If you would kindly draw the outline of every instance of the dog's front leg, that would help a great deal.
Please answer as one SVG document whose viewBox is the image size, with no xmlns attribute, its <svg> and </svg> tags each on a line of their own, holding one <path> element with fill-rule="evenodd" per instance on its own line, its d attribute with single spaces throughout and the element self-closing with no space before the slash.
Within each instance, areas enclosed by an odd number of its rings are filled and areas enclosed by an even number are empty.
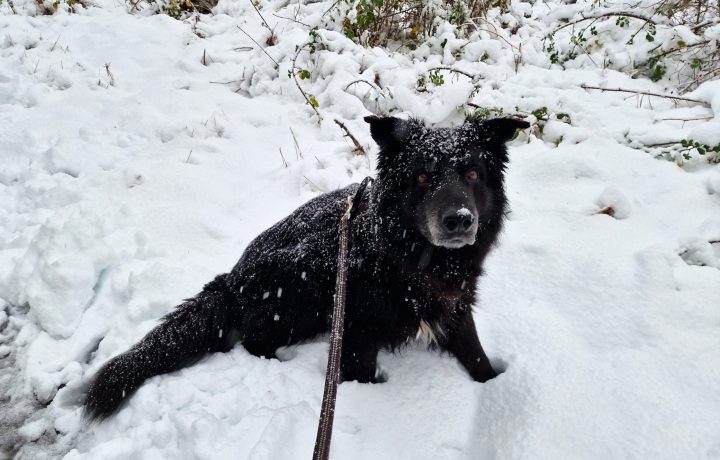
<svg viewBox="0 0 720 460">
<path fill-rule="evenodd" d="M 378 349 L 366 335 L 356 329 L 346 330 L 344 337 L 341 358 L 341 381 L 357 381 L 361 383 L 376 383 L 376 374 Z"/>
<path fill-rule="evenodd" d="M 480 343 L 471 311 L 469 309 L 464 314 L 463 319 L 456 330 L 451 332 L 442 346 L 448 351 L 455 356 L 466 369 L 474 380 L 480 382 L 485 382 L 497 376 L 498 375 L 492 367 Z"/>
</svg>

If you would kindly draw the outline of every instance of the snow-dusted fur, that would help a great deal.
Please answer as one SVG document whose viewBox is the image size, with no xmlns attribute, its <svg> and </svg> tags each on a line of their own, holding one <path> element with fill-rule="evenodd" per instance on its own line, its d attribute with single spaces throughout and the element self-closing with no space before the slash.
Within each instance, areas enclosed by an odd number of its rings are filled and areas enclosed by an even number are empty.
<svg viewBox="0 0 720 460">
<path fill-rule="evenodd" d="M 377 181 L 359 204 L 359 214 L 353 223 L 345 332 L 342 359 L 342 379 L 363 382 L 381 381 L 376 364 L 379 349 L 396 348 L 421 335 L 458 358 L 474 380 L 483 382 L 497 376 L 481 346 L 470 309 L 476 300 L 476 280 L 481 273 L 483 260 L 495 242 L 502 225 L 507 202 L 502 181 L 508 154 L 504 145 L 517 129 L 529 126 L 525 122 L 512 119 L 498 119 L 482 122 L 468 122 L 458 128 L 429 129 L 418 121 L 393 118 L 367 117 L 373 137 L 380 147 Z M 209 352 L 229 350 L 238 340 L 253 355 L 273 357 L 279 347 L 304 341 L 327 331 L 332 313 L 338 243 L 337 224 L 346 207 L 347 197 L 357 191 L 357 184 L 315 198 L 255 238 L 230 273 L 217 276 L 195 297 L 185 301 L 131 349 L 109 361 L 92 380 L 85 404 L 85 414 L 92 419 L 102 419 L 114 413 L 147 378 L 184 367 Z"/>
</svg>

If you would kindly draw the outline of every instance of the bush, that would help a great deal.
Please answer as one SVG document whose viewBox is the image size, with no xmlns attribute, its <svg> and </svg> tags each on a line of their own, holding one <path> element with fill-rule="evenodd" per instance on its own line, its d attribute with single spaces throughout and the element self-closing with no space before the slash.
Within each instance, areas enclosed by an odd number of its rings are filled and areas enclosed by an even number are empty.
<svg viewBox="0 0 720 460">
<path fill-rule="evenodd" d="M 158 13 L 166 14 L 177 19 L 183 18 L 193 13 L 197 13 L 206 14 L 211 13 L 212 8 L 217 5 L 218 0 L 127 0 L 130 7 L 130 12 L 141 10 L 149 6 Z"/>
<path fill-rule="evenodd" d="M 473 18 L 483 17 L 490 8 L 496 7 L 507 8 L 507 0 L 343 0 L 339 0 L 331 11 L 331 20 L 341 23 L 343 34 L 365 46 L 386 46 L 391 43 L 413 44 L 434 35 L 439 21 L 446 21 L 463 31 Z"/>
<path fill-rule="evenodd" d="M 553 64 L 564 65 L 581 57 L 592 61 L 595 65 L 644 76 L 656 82 L 665 79 L 677 86 L 681 93 L 692 90 L 704 82 L 720 77 L 720 51 L 717 34 L 713 29 L 720 21 L 720 5 L 717 1 L 665 0 L 646 0 L 638 3 L 636 8 L 625 11 L 614 8 L 605 11 L 601 8 L 589 15 L 568 21 L 558 27 L 545 40 L 545 50 Z M 634 60 L 630 63 L 616 61 L 617 52 L 622 51 L 618 46 L 617 36 L 623 37 L 625 47 L 633 47 Z"/>
</svg>

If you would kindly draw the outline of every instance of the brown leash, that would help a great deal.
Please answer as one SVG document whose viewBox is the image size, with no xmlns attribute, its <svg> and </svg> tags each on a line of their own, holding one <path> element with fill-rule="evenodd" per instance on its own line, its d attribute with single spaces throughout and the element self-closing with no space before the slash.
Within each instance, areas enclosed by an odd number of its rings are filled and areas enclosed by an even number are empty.
<svg viewBox="0 0 720 460">
<path fill-rule="evenodd" d="M 367 176 L 363 181 L 354 196 L 348 198 L 348 207 L 339 224 L 339 248 L 335 295 L 331 329 L 330 346 L 322 404 L 315 446 L 312 460 L 328 460 L 329 456 L 337 393 L 337 389 L 340 373 L 340 363 L 344 325 L 345 305 L 347 285 L 349 235 L 350 225 L 357 213 L 358 205 L 367 186 L 373 179 Z"/>
</svg>

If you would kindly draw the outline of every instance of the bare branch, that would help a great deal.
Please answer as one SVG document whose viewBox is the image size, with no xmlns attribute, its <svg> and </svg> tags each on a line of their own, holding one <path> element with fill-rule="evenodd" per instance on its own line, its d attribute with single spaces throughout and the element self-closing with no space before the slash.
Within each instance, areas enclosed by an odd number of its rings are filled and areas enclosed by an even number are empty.
<svg viewBox="0 0 720 460">
<path fill-rule="evenodd" d="M 625 12 L 610 12 L 602 14 L 593 16 L 583 17 L 574 21 L 571 21 L 558 27 L 554 31 L 549 34 L 550 35 L 560 30 L 577 24 L 589 20 L 595 20 L 606 17 L 622 17 L 620 16 L 630 17 L 641 20 L 654 25 L 658 25 L 655 21 L 648 17 L 643 16 L 638 14 Z"/>
<path fill-rule="evenodd" d="M 668 99 L 676 101 L 680 101 L 691 102 L 707 106 L 708 105 L 705 101 L 677 96 L 671 95 L 648 92 L 635 90 L 629 90 L 618 88 L 605 88 L 586 85 L 580 85 L 584 89 L 591 90 L 589 89 L 599 90 L 605 92 L 620 92 L 636 94 L 659 97 Z"/>
<path fill-rule="evenodd" d="M 454 68 L 443 66 L 439 66 L 428 69 L 428 71 L 439 70 L 443 70 L 455 73 L 466 76 L 467 77 L 474 81 L 482 77 L 479 75 L 474 75 L 464 71 L 459 70 Z"/>
<path fill-rule="evenodd" d="M 238 25 L 238 29 L 242 32 L 256 44 L 263 52 L 269 58 L 275 63 L 276 67 L 279 67 L 279 63 L 269 54 L 267 52 L 257 41 L 246 32 Z"/>
<path fill-rule="evenodd" d="M 364 148 L 352 134 L 348 129 L 345 124 L 338 120 L 339 119 L 334 119 L 334 122 L 343 130 L 345 137 L 348 137 L 352 142 L 354 146 L 353 151 L 354 155 L 366 155 L 367 153 Z"/>
<path fill-rule="evenodd" d="M 369 81 L 363 79 L 359 79 L 353 81 L 346 85 L 345 89 L 344 87 L 344 91 L 348 90 L 350 86 L 360 83 L 364 83 L 368 85 L 374 89 L 378 91 L 382 91 L 381 90 L 378 86 L 374 84 Z"/>
<path fill-rule="evenodd" d="M 257 13 L 260 17 L 263 24 L 267 29 L 271 31 L 272 34 L 273 30 L 269 25 L 261 13 L 257 6 L 253 0 L 250 0 L 250 2 L 253 7 Z"/>
<path fill-rule="evenodd" d="M 666 118 L 658 119 L 658 121 L 681 121 L 685 122 L 690 121 L 701 121 L 710 120 L 714 118 L 713 116 L 706 116 L 706 117 L 684 118 Z"/>
<path fill-rule="evenodd" d="M 275 13 L 272 15 L 278 18 L 288 20 L 297 23 L 306 27 L 311 28 L 311 26 L 310 25 L 296 19 L 279 15 Z"/>
<path fill-rule="evenodd" d="M 705 40 L 700 42 L 682 47 L 678 47 L 670 49 L 661 53 L 657 55 L 651 57 L 655 59 L 660 58 L 678 51 L 683 51 L 694 47 L 706 45 L 710 43 L 710 40 Z"/>
</svg>

